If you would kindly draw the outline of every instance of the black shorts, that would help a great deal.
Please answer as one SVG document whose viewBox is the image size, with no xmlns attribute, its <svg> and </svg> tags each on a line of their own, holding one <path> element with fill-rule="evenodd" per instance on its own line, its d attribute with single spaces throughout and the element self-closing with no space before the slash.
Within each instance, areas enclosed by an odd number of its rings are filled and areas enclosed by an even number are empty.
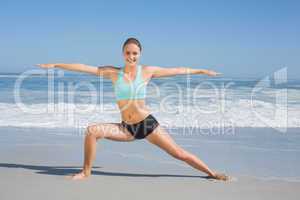
<svg viewBox="0 0 300 200">
<path fill-rule="evenodd" d="M 134 137 L 136 139 L 142 139 L 146 137 L 153 132 L 153 131 L 159 124 L 159 123 L 150 113 L 145 119 L 140 122 L 133 124 L 128 124 L 123 121 L 121 122 L 122 126 L 126 128 Z"/>
</svg>

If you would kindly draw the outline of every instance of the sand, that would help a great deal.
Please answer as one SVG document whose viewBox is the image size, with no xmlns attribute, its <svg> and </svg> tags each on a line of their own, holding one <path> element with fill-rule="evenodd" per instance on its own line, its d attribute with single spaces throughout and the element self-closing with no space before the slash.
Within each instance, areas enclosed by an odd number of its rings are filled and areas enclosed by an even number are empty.
<svg viewBox="0 0 300 200">
<path fill-rule="evenodd" d="M 270 169 L 270 174 L 266 174 L 267 169 L 262 169 L 260 161 L 266 155 L 266 151 L 259 150 L 265 155 L 259 156 L 259 151 L 256 155 L 257 160 L 249 157 L 251 165 L 247 169 L 247 158 L 240 160 L 243 156 L 252 154 L 251 150 L 244 150 L 239 155 L 237 150 L 231 148 L 231 153 L 228 149 L 233 144 L 228 144 L 229 139 L 211 139 L 207 136 L 202 137 L 198 140 L 192 137 L 173 135 L 176 142 L 198 155 L 213 168 L 230 174 L 234 179 L 228 182 L 214 181 L 207 179 L 204 174 L 171 157 L 146 141 L 122 142 L 116 142 L 104 140 L 98 142 L 97 155 L 91 178 L 83 181 L 72 181 L 66 178 L 67 175 L 77 172 L 81 169 L 83 157 L 83 138 L 76 129 L 53 129 L 31 128 L 2 127 L 0 137 L 0 173 L 1 179 L 0 184 L 0 200 L 27 199 L 112 199 L 219 199 L 298 199 L 300 184 L 298 177 L 297 166 L 293 166 L 300 162 L 296 152 L 285 152 L 277 156 L 290 155 L 293 163 L 283 166 L 274 165 L 274 169 Z M 287 173 L 286 177 L 284 172 L 278 176 L 273 176 L 281 169 Z M 273 163 L 265 162 L 267 167 Z M 200 148 L 195 148 L 196 142 Z M 261 177 L 260 173 L 267 175 Z M 240 161 L 241 163 L 232 163 Z"/>
</svg>

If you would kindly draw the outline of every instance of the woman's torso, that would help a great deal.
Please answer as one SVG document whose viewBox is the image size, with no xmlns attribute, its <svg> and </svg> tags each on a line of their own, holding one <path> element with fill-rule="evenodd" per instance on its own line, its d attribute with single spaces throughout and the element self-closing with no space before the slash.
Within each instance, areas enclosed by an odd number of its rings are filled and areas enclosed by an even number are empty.
<svg viewBox="0 0 300 200">
<path fill-rule="evenodd" d="M 150 109 L 146 106 L 144 97 L 141 99 L 117 99 L 117 103 L 121 114 L 122 121 L 123 121 L 129 124 L 133 124 L 141 121 L 147 117 L 150 113 Z M 122 78 L 124 79 L 122 84 L 133 84 L 133 80 L 134 82 L 138 77 L 137 78 L 138 72 L 138 68 L 139 66 L 137 66 L 137 70 L 133 77 L 130 77 L 122 76 L 123 71 L 119 71 L 124 69 L 120 68 L 116 73 L 112 75 L 112 81 L 115 87 L 118 80 L 119 82 Z M 145 67 L 140 66 L 140 78 L 141 78 L 144 84 L 145 88 L 150 80 L 150 76 L 144 68 Z M 123 82 L 126 81 L 126 83 Z"/>
<path fill-rule="evenodd" d="M 132 124 L 137 123 L 141 121 L 147 117 L 150 113 L 150 111 L 145 104 L 145 101 L 143 100 L 121 100 L 117 102 L 119 109 L 120 109 L 122 121 L 127 122 L 125 123 Z"/>
</svg>

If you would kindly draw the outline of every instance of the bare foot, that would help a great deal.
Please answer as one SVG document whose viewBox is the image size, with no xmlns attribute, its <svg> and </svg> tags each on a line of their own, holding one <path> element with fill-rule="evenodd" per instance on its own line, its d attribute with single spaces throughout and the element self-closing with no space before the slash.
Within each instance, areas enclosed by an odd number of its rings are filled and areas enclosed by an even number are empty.
<svg viewBox="0 0 300 200">
<path fill-rule="evenodd" d="M 213 178 L 217 180 L 228 181 L 229 180 L 229 176 L 226 175 L 221 173 L 215 173 L 213 177 L 212 175 L 211 178 Z"/>
<path fill-rule="evenodd" d="M 68 178 L 72 180 L 83 180 L 88 178 L 89 176 L 90 175 L 86 175 L 83 171 L 80 172 L 67 177 Z"/>
</svg>

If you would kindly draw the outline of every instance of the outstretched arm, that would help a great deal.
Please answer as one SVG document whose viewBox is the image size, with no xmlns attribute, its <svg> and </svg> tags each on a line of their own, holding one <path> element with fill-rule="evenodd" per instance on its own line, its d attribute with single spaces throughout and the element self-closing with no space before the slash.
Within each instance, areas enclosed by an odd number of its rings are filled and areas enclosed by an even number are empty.
<svg viewBox="0 0 300 200">
<path fill-rule="evenodd" d="M 91 74 L 99 76 L 102 76 L 106 78 L 110 78 L 112 73 L 116 72 L 117 68 L 112 66 L 102 66 L 98 67 L 82 64 L 68 64 L 60 63 L 56 63 L 54 64 L 37 64 L 37 66 L 44 68 L 59 68 L 72 71 L 82 72 Z"/>
<path fill-rule="evenodd" d="M 150 72 L 151 73 L 153 78 L 160 77 L 174 76 L 178 75 L 193 74 L 202 74 L 210 76 L 216 76 L 222 74 L 211 70 L 203 69 L 195 69 L 187 67 L 180 67 L 166 68 L 155 66 L 147 66 L 147 68 Z"/>
</svg>

